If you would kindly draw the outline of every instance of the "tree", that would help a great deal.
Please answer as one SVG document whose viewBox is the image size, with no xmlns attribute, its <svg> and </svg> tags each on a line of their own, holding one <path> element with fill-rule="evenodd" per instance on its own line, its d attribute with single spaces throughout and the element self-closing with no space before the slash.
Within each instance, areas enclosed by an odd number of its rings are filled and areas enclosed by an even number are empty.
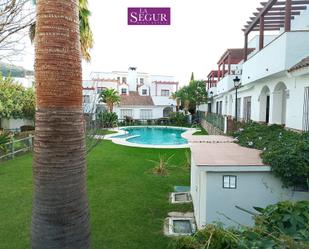
<svg viewBox="0 0 309 249">
<path fill-rule="evenodd" d="M 193 81 L 194 81 L 194 73 L 192 71 L 190 82 Z"/>
<path fill-rule="evenodd" d="M 106 103 L 108 107 L 109 112 L 113 112 L 113 107 L 115 104 L 119 104 L 120 100 L 120 96 L 119 96 L 118 92 L 113 89 L 106 89 L 100 93 L 99 100 L 102 103 Z"/>
<path fill-rule="evenodd" d="M 173 94 L 172 92 L 171 98 L 176 101 L 176 110 L 178 113 L 179 109 L 179 108 L 181 104 L 181 99 L 179 95 L 179 92 L 174 92 Z"/>
<path fill-rule="evenodd" d="M 91 13 L 88 8 L 88 0 L 79 0 L 79 25 L 81 52 L 83 59 L 84 59 L 89 62 L 91 58 L 89 50 L 94 47 L 93 46 L 94 41 L 93 40 L 93 34 L 90 26 L 89 19 Z M 35 38 L 36 23 L 34 20 L 31 25 L 29 31 L 29 35 L 32 42 L 33 42 Z"/>
<path fill-rule="evenodd" d="M 64 248 L 85 249 L 90 248 L 90 237 L 89 214 L 86 185 L 86 158 L 84 126 L 82 104 L 82 85 L 81 56 L 78 17 L 78 0 L 57 0 L 49 1 L 39 0 L 37 4 L 37 17 L 35 49 L 35 69 L 37 106 L 36 115 L 36 129 L 34 147 L 33 169 L 34 187 L 31 235 L 31 247 L 37 249 Z"/>
<path fill-rule="evenodd" d="M 35 101 L 34 90 L 31 88 L 27 89 L 20 84 L 16 82 L 15 83 L 11 77 L 3 77 L 0 73 L 0 118 L 7 119 L 17 119 L 21 118 L 34 119 L 35 105 Z"/>
<path fill-rule="evenodd" d="M 2 0 L 0 6 L 0 56 L 1 60 L 9 58 L 17 54 L 21 53 L 24 48 L 24 46 L 21 41 L 25 34 L 23 33 L 31 24 L 33 20 L 34 16 L 34 12 L 32 8 L 29 0 Z"/>
</svg>

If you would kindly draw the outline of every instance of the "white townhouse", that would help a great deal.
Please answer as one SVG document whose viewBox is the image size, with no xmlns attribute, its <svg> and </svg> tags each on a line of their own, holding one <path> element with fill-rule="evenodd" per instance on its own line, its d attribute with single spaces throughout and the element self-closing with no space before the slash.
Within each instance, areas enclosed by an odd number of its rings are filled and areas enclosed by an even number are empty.
<svg viewBox="0 0 309 249">
<path fill-rule="evenodd" d="M 134 119 L 143 120 L 160 119 L 158 118 L 168 117 L 171 112 L 175 111 L 176 103 L 171 97 L 172 94 L 178 90 L 179 83 L 175 81 L 173 76 L 153 75 L 146 73 L 138 72 L 135 67 L 131 67 L 126 71 L 98 72 L 91 73 L 91 80 L 83 81 L 84 112 L 93 114 L 105 110 L 106 106 L 99 102 L 99 94 L 105 89 L 115 89 L 119 94 L 121 99 L 120 104 L 114 107 L 114 113 L 115 111 L 120 119 L 124 119 L 126 117 L 130 117 Z"/>
<path fill-rule="evenodd" d="M 281 124 L 291 129 L 309 131 L 309 125 L 309 44 L 309 1 L 282 1 L 270 0 L 266 2 L 262 2 L 257 13 L 253 13 L 243 30 L 245 39 L 244 49 L 228 49 L 218 62 L 218 70 L 211 71 L 208 76 L 207 85 L 210 100 L 208 105 L 203 105 L 200 109 L 206 112 L 216 113 L 225 116 L 235 117 L 236 113 L 239 119 L 245 121 L 251 120 L 271 124 Z M 241 85 L 238 89 L 238 96 L 236 100 L 236 91 L 233 81 L 237 75 L 241 79 Z M 259 33 L 254 36 L 250 35 L 255 31 Z M 272 35 L 264 35 L 267 30 Z M 237 112 L 236 111 L 236 102 L 237 100 Z"/>
</svg>

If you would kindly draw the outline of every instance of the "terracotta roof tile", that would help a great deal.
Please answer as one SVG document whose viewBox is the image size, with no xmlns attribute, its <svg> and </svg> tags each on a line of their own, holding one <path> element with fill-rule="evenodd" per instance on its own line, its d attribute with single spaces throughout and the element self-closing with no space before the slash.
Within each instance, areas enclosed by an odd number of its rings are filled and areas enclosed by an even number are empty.
<svg viewBox="0 0 309 249">
<path fill-rule="evenodd" d="M 154 106 L 154 103 L 151 97 L 152 96 L 140 96 L 138 92 L 129 91 L 129 95 L 122 95 L 120 96 L 121 100 L 120 102 L 120 106 Z"/>
<path fill-rule="evenodd" d="M 305 58 L 295 65 L 288 70 L 288 72 L 292 72 L 306 67 L 309 67 L 309 56 Z"/>
</svg>

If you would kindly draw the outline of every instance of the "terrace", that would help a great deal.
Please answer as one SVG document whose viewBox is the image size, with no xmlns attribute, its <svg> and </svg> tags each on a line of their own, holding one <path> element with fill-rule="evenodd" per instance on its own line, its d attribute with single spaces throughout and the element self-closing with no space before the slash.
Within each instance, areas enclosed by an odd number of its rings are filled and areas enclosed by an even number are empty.
<svg viewBox="0 0 309 249">
<path fill-rule="evenodd" d="M 309 50 L 309 7 L 309 1 L 294 1 L 288 0 L 284 1 L 270 0 L 270 1 L 261 3 L 261 7 L 257 8 L 258 12 L 253 13 L 253 15 L 244 27 L 244 52 L 243 56 L 244 60 L 243 67 L 243 78 L 242 83 L 247 84 L 266 77 L 270 75 L 279 74 L 285 71 L 303 59 L 305 52 Z M 248 43 L 248 38 L 251 32 L 259 31 L 258 39 L 259 39 L 255 54 L 249 58 L 250 49 Z M 276 38 L 266 45 L 265 38 L 265 31 L 279 32 Z"/>
</svg>

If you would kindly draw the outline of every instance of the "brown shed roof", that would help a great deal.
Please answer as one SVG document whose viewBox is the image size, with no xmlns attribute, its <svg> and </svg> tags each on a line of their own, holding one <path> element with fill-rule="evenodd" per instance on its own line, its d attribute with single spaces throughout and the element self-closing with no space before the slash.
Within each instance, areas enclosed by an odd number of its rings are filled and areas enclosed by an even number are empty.
<svg viewBox="0 0 309 249">
<path fill-rule="evenodd" d="M 151 97 L 152 96 L 142 96 L 137 92 L 131 91 L 130 90 L 129 95 L 122 95 L 120 96 L 121 100 L 120 102 L 120 106 L 154 106 L 154 103 Z"/>
<path fill-rule="evenodd" d="M 309 67 L 309 56 L 305 58 L 295 65 L 288 70 L 290 72 L 291 72 L 307 67 Z"/>
</svg>

